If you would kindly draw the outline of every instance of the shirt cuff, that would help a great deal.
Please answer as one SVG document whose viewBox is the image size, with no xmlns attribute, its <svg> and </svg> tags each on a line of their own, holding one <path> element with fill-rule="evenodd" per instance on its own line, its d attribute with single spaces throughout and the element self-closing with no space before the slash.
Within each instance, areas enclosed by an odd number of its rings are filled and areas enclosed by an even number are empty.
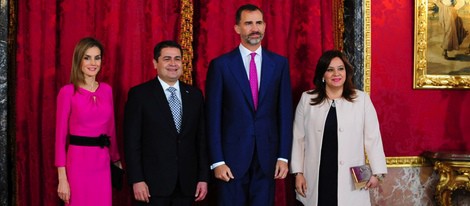
<svg viewBox="0 0 470 206">
<path fill-rule="evenodd" d="M 288 160 L 284 158 L 279 158 L 276 160 L 280 160 L 285 162 L 288 163 Z"/>
<path fill-rule="evenodd" d="M 223 161 L 219 161 L 221 162 L 217 162 L 211 165 L 210 168 L 212 170 L 221 165 L 225 164 L 225 162 Z M 277 159 L 285 162 L 288 163 L 288 160 L 284 158 L 279 158 Z"/>
<path fill-rule="evenodd" d="M 211 165 L 210 168 L 212 170 L 221 165 L 225 164 L 225 162 L 223 161 L 219 161 L 221 162 L 217 162 Z"/>
</svg>

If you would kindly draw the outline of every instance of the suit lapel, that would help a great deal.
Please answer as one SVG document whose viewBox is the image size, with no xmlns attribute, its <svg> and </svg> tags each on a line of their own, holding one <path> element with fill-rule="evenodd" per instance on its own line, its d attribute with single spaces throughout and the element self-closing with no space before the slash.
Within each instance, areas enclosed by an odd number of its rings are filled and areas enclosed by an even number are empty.
<svg viewBox="0 0 470 206">
<path fill-rule="evenodd" d="M 251 91 L 248 78 L 242 58 L 238 46 L 236 49 L 231 52 L 230 58 L 230 62 L 228 62 L 228 66 L 233 75 L 237 81 L 246 99 L 250 104 L 252 109 L 254 110 L 253 100 L 252 98 Z"/>
<path fill-rule="evenodd" d="M 174 128 L 174 131 L 177 135 L 177 132 L 172 113 L 168 103 L 168 101 L 161 85 L 161 84 L 156 77 L 154 82 L 153 80 L 153 85 L 155 85 L 152 93 L 155 97 L 157 101 L 157 105 L 155 106 L 157 115 L 161 115 L 165 118 L 167 123 L 170 128 Z"/>
<path fill-rule="evenodd" d="M 181 135 L 184 131 L 186 123 L 187 124 L 186 119 L 188 119 L 188 118 L 184 116 L 187 115 L 189 108 L 192 106 L 191 101 L 190 95 L 191 95 L 188 88 L 187 87 L 189 86 L 180 81 L 179 86 L 180 84 L 180 92 L 182 100 L 182 111 L 183 109 L 182 116 L 182 121 L 180 133 Z"/>
<path fill-rule="evenodd" d="M 258 107 L 262 104 L 263 100 L 266 95 L 270 83 L 273 75 L 274 74 L 275 66 L 274 62 L 269 55 L 268 51 L 264 49 L 262 52 L 262 66 L 260 82 L 260 87 L 258 95 Z"/>
</svg>

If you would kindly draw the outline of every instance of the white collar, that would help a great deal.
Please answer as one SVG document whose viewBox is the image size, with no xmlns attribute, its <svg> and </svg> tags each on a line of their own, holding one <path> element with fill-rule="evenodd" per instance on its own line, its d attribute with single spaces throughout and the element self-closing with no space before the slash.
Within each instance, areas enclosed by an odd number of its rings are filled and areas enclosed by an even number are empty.
<svg viewBox="0 0 470 206">
<path fill-rule="evenodd" d="M 243 57 L 245 57 L 251 54 L 252 53 L 254 53 L 248 49 L 241 44 L 240 43 L 239 48 L 240 52 Z M 258 49 L 254 51 L 256 54 L 261 56 L 262 54 L 262 47 L 260 47 L 262 46 L 258 47 Z"/>
<path fill-rule="evenodd" d="M 164 81 L 158 76 L 157 77 L 164 91 L 165 91 L 171 86 L 168 84 Z M 175 91 L 180 91 L 179 80 L 172 86 L 170 87 L 173 87 L 177 90 Z"/>
</svg>

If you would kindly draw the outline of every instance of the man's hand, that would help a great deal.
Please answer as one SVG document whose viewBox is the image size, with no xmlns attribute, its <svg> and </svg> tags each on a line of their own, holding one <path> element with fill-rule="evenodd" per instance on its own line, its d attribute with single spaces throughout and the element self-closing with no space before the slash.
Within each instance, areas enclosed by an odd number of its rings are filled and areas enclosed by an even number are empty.
<svg viewBox="0 0 470 206">
<path fill-rule="evenodd" d="M 307 184 L 305 178 L 302 173 L 298 173 L 295 177 L 295 191 L 299 194 L 305 198 L 306 198 L 307 186 Z"/>
<path fill-rule="evenodd" d="M 287 162 L 281 160 L 277 160 L 276 166 L 275 170 L 274 179 L 283 179 L 287 176 L 288 172 L 288 166 Z"/>
<path fill-rule="evenodd" d="M 230 179 L 234 179 L 233 174 L 231 172 L 230 168 L 225 164 L 217 166 L 214 170 L 214 173 L 216 178 L 226 182 L 230 181 Z"/>
<path fill-rule="evenodd" d="M 196 197 L 195 201 L 200 201 L 204 200 L 205 196 L 207 195 L 208 189 L 207 182 L 198 182 L 197 185 L 195 197 Z"/>
<path fill-rule="evenodd" d="M 133 184 L 133 186 L 134 196 L 136 200 L 141 201 L 148 203 L 149 203 L 149 198 L 150 196 L 148 187 L 145 182 L 141 181 L 143 182 L 138 182 Z"/>
</svg>

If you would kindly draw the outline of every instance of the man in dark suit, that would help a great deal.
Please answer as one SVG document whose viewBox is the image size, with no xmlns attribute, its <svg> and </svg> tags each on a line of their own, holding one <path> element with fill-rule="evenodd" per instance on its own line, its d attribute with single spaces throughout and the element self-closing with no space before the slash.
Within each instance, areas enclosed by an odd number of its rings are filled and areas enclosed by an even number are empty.
<svg viewBox="0 0 470 206">
<path fill-rule="evenodd" d="M 203 97 L 201 91 L 178 80 L 182 73 L 182 50 L 180 45 L 173 41 L 164 41 L 157 44 L 154 49 L 154 57 L 153 64 L 159 75 L 154 79 L 134 87 L 130 89 L 125 109 L 124 127 L 125 151 L 129 183 L 133 185 L 134 196 L 140 205 L 174 205 L 189 206 L 194 202 L 203 200 L 207 193 L 207 184 L 209 173 L 209 167 L 204 126 Z"/>
<path fill-rule="evenodd" d="M 288 172 L 288 162 L 291 153 L 293 116 L 292 111 L 292 97 L 288 62 L 286 58 L 261 48 L 261 41 L 264 35 L 265 25 L 263 18 L 263 13 L 258 7 L 249 4 L 240 7 L 237 12 L 235 30 L 241 36 L 241 42 L 238 48 L 211 61 L 206 80 L 206 124 L 212 168 L 217 179 L 219 199 L 218 205 L 232 205 L 236 206 L 247 205 L 261 206 L 266 205 L 273 205 L 275 179 L 284 179 Z"/>
</svg>

